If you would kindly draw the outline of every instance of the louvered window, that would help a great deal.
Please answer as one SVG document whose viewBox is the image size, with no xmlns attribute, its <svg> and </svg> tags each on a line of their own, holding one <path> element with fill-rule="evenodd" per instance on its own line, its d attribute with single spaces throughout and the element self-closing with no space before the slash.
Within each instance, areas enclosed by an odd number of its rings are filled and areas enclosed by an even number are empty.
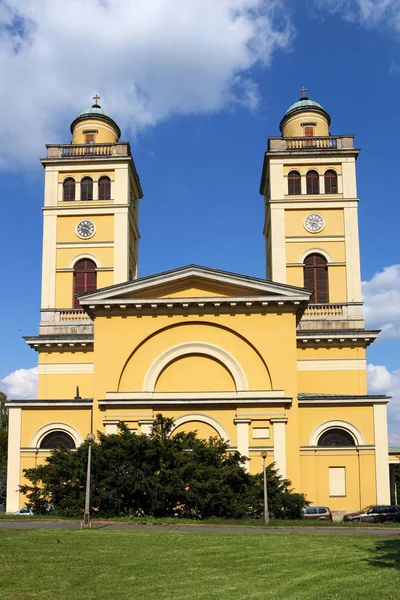
<svg viewBox="0 0 400 600">
<path fill-rule="evenodd" d="M 98 184 L 99 190 L 99 200 L 109 200 L 111 196 L 111 182 L 109 177 L 101 177 Z"/>
<path fill-rule="evenodd" d="M 90 177 L 86 177 L 82 179 L 81 184 L 81 201 L 88 201 L 93 200 L 93 182 L 91 178 Z"/>
<path fill-rule="evenodd" d="M 319 194 L 319 174 L 315 171 L 309 171 L 306 176 L 306 182 L 307 194 L 316 195 L 314 194 Z"/>
<path fill-rule="evenodd" d="M 73 296 L 73 302 L 74 308 L 80 308 L 79 303 L 75 296 L 82 293 L 96 290 L 97 281 L 96 264 L 92 260 L 84 259 L 78 262 L 77 262 L 74 268 Z"/>
<path fill-rule="evenodd" d="M 75 199 L 75 180 L 72 178 L 68 178 L 64 181 L 63 186 L 63 200 L 66 201 L 74 201 Z"/>
<path fill-rule="evenodd" d="M 313 290 L 313 294 L 310 301 L 312 303 L 329 303 L 328 268 L 326 259 L 321 255 L 317 254 L 311 254 L 304 260 L 304 287 Z"/>
<path fill-rule="evenodd" d="M 291 195 L 300 195 L 301 193 L 301 178 L 300 174 L 296 171 L 291 171 L 288 175 L 288 194 Z"/>
<path fill-rule="evenodd" d="M 324 176 L 325 184 L 325 193 L 328 194 L 337 194 L 338 192 L 338 187 L 337 176 L 336 172 L 332 170 L 327 170 L 329 171 L 326 171 Z"/>
</svg>

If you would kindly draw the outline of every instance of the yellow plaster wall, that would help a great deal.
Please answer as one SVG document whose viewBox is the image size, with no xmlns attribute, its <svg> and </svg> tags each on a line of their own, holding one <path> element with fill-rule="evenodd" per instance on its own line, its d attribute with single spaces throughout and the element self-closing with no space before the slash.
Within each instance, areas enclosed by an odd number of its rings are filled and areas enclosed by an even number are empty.
<svg viewBox="0 0 400 600">
<path fill-rule="evenodd" d="M 231 375 L 224 365 L 210 357 L 199 355 L 190 355 L 174 361 L 166 367 L 157 380 L 155 392 L 193 392 L 200 391 L 204 392 L 221 391 L 235 391 L 235 384 Z"/>
<path fill-rule="evenodd" d="M 77 373 L 73 374 L 56 374 L 38 375 L 38 397 L 41 399 L 69 399 L 74 397 L 76 392 L 76 386 L 79 386 L 81 397 L 89 398 L 93 398 L 93 374 L 88 374 Z"/>
<path fill-rule="evenodd" d="M 304 164 L 295 164 L 291 163 L 283 166 L 283 172 L 286 177 L 290 171 L 295 170 L 304 176 L 310 170 L 316 170 L 318 173 L 323 174 L 328 170 L 332 169 L 336 171 L 338 175 L 342 174 L 342 163 L 323 164 L 319 163 L 311 164 L 310 163 Z M 337 197 L 337 193 L 333 196 Z"/>
<path fill-rule="evenodd" d="M 114 143 L 118 141 L 117 132 L 113 125 L 102 120 L 98 120 L 94 118 L 88 118 L 83 121 L 81 121 L 75 126 L 72 137 L 72 144 L 85 144 L 84 135 L 84 131 L 93 130 L 97 130 L 96 139 L 96 143 Z"/>
<path fill-rule="evenodd" d="M 308 500 L 313 504 L 328 506 L 332 511 L 347 510 L 358 510 L 369 504 L 376 503 L 375 487 L 369 483 L 375 482 L 375 463 L 373 451 L 363 451 L 359 453 L 355 450 L 345 451 L 335 451 L 301 452 L 301 463 L 302 491 L 306 493 Z M 346 467 L 346 497 L 329 497 L 329 467 Z"/>
<path fill-rule="evenodd" d="M 211 426 L 203 422 L 194 420 L 190 422 L 183 424 L 179 426 L 174 430 L 173 435 L 175 435 L 182 432 L 186 433 L 191 432 L 196 432 L 198 438 L 207 440 L 211 437 L 215 437 L 220 439 L 218 432 Z"/>
<path fill-rule="evenodd" d="M 303 345 L 297 349 L 297 355 L 299 360 L 332 359 L 366 359 L 366 352 L 365 348 L 359 347 L 340 346 L 320 347 L 315 347 Z"/>
<path fill-rule="evenodd" d="M 300 125 L 303 123 L 313 123 L 317 125 L 314 128 L 314 136 L 329 136 L 329 128 L 325 117 L 319 113 L 317 113 L 310 111 L 302 111 L 301 114 L 297 113 L 287 119 L 283 127 L 283 133 L 284 137 L 303 137 L 304 133 L 303 127 Z"/>
<path fill-rule="evenodd" d="M 334 303 L 347 302 L 347 290 L 346 267 L 341 265 L 330 265 L 328 268 L 329 290 L 329 302 Z M 287 266 L 287 283 L 290 285 L 302 287 L 304 286 L 304 269 L 302 265 L 297 266 Z"/>
<path fill-rule="evenodd" d="M 300 417 L 299 425 L 300 437 L 300 446 L 308 446 L 312 434 L 317 427 L 326 422 L 332 420 L 341 420 L 349 422 L 353 425 L 363 434 L 366 444 L 374 445 L 374 426 L 373 407 L 361 405 L 338 405 L 334 406 L 327 404 L 326 405 L 310 406 L 301 406 L 299 413 Z"/>
<path fill-rule="evenodd" d="M 59 183 L 62 183 L 65 179 L 70 177 L 74 178 L 77 183 L 81 181 L 81 179 L 87 176 L 91 177 L 95 182 L 103 176 L 108 176 L 113 182 L 115 178 L 115 170 L 99 170 L 91 167 L 86 171 L 63 171 L 59 172 L 58 177 Z"/>
<path fill-rule="evenodd" d="M 300 393 L 312 393 L 316 392 L 320 393 L 351 394 L 362 395 L 367 393 L 366 374 L 364 370 L 343 371 L 339 370 L 335 371 L 298 371 L 298 384 Z"/>
<path fill-rule="evenodd" d="M 84 242 L 77 247 L 67 247 L 57 248 L 56 255 L 56 269 L 64 269 L 71 268 L 71 265 L 79 255 L 86 254 L 96 257 L 102 267 L 113 267 L 114 255 L 114 247 L 92 247 Z"/>
<path fill-rule="evenodd" d="M 39 409 L 23 409 L 22 414 L 21 447 L 30 447 L 31 441 L 33 437 L 42 426 L 54 423 L 64 423 L 76 429 L 81 435 L 83 439 L 90 432 L 91 416 L 90 408 L 70 409 L 63 408 L 55 409 L 51 409 L 41 408 Z"/>
<path fill-rule="evenodd" d="M 44 364 L 63 363 L 67 364 L 72 363 L 82 363 L 93 362 L 93 350 L 83 350 L 82 348 L 76 349 L 71 347 L 67 350 L 65 350 L 46 352 L 39 352 L 38 357 L 38 364 Z"/>
<path fill-rule="evenodd" d="M 287 237 L 308 237 L 318 244 L 318 237 L 344 235 L 344 216 L 343 209 L 315 209 L 315 211 L 310 208 L 306 210 L 285 210 L 285 231 Z M 304 227 L 306 217 L 312 212 L 316 212 L 322 216 L 324 220 L 324 227 L 319 234 L 311 233 Z"/>
<path fill-rule="evenodd" d="M 85 213 L 84 215 L 69 216 L 59 215 L 57 219 L 57 239 L 58 243 L 67 242 L 78 242 L 84 245 L 85 241 L 77 235 L 75 229 L 78 223 L 83 219 L 90 219 L 96 224 L 96 233 L 86 242 L 110 241 L 114 241 L 114 215 L 93 215 Z"/>
<path fill-rule="evenodd" d="M 316 235 L 310 237 L 310 241 L 292 242 L 286 242 L 286 257 L 287 263 L 300 263 L 303 254 L 311 249 L 320 248 L 326 251 L 331 258 L 333 262 L 345 262 L 345 245 L 344 241 L 328 241 L 320 242 Z M 323 233 L 321 235 L 322 238 Z"/>
<path fill-rule="evenodd" d="M 73 270 L 66 272 L 60 272 L 56 273 L 56 308 L 72 308 L 73 304 Z M 97 289 L 113 284 L 113 271 L 97 271 Z"/>
</svg>

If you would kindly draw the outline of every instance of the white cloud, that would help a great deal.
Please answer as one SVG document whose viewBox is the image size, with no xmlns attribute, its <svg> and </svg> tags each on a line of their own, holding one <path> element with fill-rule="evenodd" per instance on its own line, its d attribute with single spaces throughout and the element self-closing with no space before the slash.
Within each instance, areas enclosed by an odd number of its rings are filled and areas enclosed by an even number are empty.
<svg viewBox="0 0 400 600">
<path fill-rule="evenodd" d="M 368 364 L 367 366 L 368 388 L 370 394 L 386 394 L 393 397 L 388 406 L 389 436 L 389 445 L 400 445 L 400 368 L 391 372 L 384 366 L 380 365 Z"/>
<path fill-rule="evenodd" d="M 0 380 L 0 389 L 6 394 L 9 399 L 22 399 L 37 398 L 37 367 L 29 369 L 19 369 L 12 372 Z"/>
<path fill-rule="evenodd" d="M 284 0 L 84 0 L 23 0 L 6 0 L 0 3 L 0 67 L 1 77 L 0 100 L 0 167 L 9 167 L 42 154 L 44 142 L 68 141 L 68 132 L 63 130 L 66 114 L 72 120 L 78 112 L 90 105 L 93 94 L 100 93 L 102 106 L 109 111 L 125 130 L 130 127 L 134 133 L 138 128 L 154 124 L 174 114 L 184 114 L 214 112 L 238 103 L 253 110 L 258 104 L 260 98 L 250 70 L 257 64 L 269 65 L 275 50 L 289 47 L 294 31 L 284 10 Z"/>
<path fill-rule="evenodd" d="M 314 0 L 314 4 L 321 9 L 325 9 L 334 14 L 340 14 L 345 20 L 357 23 L 369 28 L 380 26 L 386 26 L 394 28 L 398 32 L 400 32 L 400 0 Z"/>
<path fill-rule="evenodd" d="M 367 327 L 383 329 L 378 339 L 380 341 L 387 339 L 400 337 L 400 264 L 396 264 L 385 268 L 382 271 L 375 274 L 370 281 L 363 282 L 364 314 Z"/>
</svg>

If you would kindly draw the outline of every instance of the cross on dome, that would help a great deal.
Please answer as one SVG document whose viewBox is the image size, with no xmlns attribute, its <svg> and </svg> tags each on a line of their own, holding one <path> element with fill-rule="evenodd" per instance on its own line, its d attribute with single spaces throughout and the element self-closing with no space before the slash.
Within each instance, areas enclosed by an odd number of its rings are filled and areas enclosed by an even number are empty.
<svg viewBox="0 0 400 600">
<path fill-rule="evenodd" d="M 95 99 L 95 103 L 96 107 L 98 105 L 98 101 L 100 98 L 100 96 L 96 94 L 93 98 L 94 101 Z"/>
<path fill-rule="evenodd" d="M 306 92 L 309 90 L 303 86 L 300 89 L 300 90 L 302 94 L 302 99 L 306 99 Z"/>
</svg>

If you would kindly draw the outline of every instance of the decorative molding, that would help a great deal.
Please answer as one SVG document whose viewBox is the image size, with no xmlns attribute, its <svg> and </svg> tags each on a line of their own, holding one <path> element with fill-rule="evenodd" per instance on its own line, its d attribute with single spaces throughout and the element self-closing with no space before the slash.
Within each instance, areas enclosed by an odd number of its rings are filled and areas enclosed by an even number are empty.
<svg viewBox="0 0 400 600">
<path fill-rule="evenodd" d="M 332 258 L 326 251 L 321 248 L 315 247 L 313 247 L 308 249 L 300 256 L 299 263 L 304 263 L 305 258 L 311 254 L 316 253 L 320 254 L 325 257 L 329 265 L 332 261 L 333 263 Z M 299 240 L 296 239 L 295 241 L 310 241 L 310 238 L 305 238 L 307 239 L 302 238 L 300 239 L 299 237 Z M 319 243 L 320 242 L 325 241 L 329 241 L 321 238 L 318 238 Z"/>
<path fill-rule="evenodd" d="M 248 382 L 244 370 L 238 361 L 229 353 L 224 349 L 212 344 L 198 341 L 196 342 L 187 342 L 171 347 L 158 356 L 150 366 L 144 378 L 142 392 L 154 392 L 158 378 L 167 365 L 178 358 L 194 354 L 199 354 L 209 356 L 215 359 L 224 365 L 234 379 L 235 385 L 237 391 L 243 391 L 248 390 Z"/>
<path fill-rule="evenodd" d="M 97 268 L 102 268 L 102 265 L 100 260 L 95 256 L 91 254 L 87 253 L 83 253 L 76 256 L 70 261 L 68 269 L 72 269 L 75 267 L 76 263 L 83 259 L 89 259 L 93 261 L 96 265 Z"/>
<path fill-rule="evenodd" d="M 222 440 L 230 444 L 230 439 L 228 434 L 226 430 L 219 421 L 214 418 L 204 414 L 200 413 L 192 413 L 190 414 L 182 415 L 174 420 L 174 426 L 171 433 L 177 428 L 182 425 L 187 423 L 196 421 L 205 423 L 211 426 L 218 433 Z"/>
<path fill-rule="evenodd" d="M 362 371 L 366 371 L 366 359 L 309 359 L 311 360 L 303 359 L 299 359 L 297 362 L 297 371 L 351 371 L 355 370 Z"/>
<path fill-rule="evenodd" d="M 40 363 L 38 366 L 38 375 L 73 374 L 90 374 L 94 373 L 94 363 L 89 362 L 87 363 Z"/>
<path fill-rule="evenodd" d="M 68 433 L 73 439 L 75 443 L 76 447 L 78 447 L 82 444 L 84 440 L 79 431 L 72 426 L 64 422 L 52 422 L 54 423 L 49 423 L 39 428 L 33 436 L 30 443 L 30 448 L 39 448 L 40 444 L 43 439 L 48 433 L 56 431 L 60 431 Z"/>
<path fill-rule="evenodd" d="M 346 421 L 342 420 L 330 420 L 321 424 L 314 430 L 309 439 L 309 446 L 318 446 L 318 440 L 323 433 L 328 430 L 333 428 L 337 428 L 342 429 L 346 431 L 351 434 L 354 439 L 357 446 L 365 446 L 365 440 L 363 435 L 357 427 L 350 423 Z"/>
<path fill-rule="evenodd" d="M 292 403 L 292 398 L 285 397 L 284 390 L 258 390 L 254 391 L 246 390 L 247 391 L 209 392 L 106 392 L 106 397 L 105 401 L 121 401 L 128 400 L 151 401 L 156 404 L 159 400 L 194 400 L 202 402 L 204 400 L 211 400 L 217 402 L 221 400 L 260 400 L 267 403 L 271 402 L 287 403 Z"/>
</svg>

